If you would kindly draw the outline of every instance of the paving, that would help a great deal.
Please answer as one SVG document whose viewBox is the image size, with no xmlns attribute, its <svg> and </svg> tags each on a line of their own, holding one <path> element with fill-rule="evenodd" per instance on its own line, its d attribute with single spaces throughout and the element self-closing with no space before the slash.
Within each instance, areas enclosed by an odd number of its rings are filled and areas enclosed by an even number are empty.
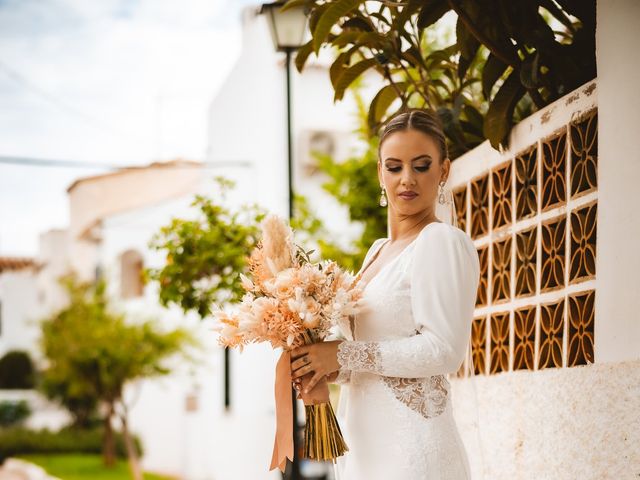
<svg viewBox="0 0 640 480">
<path fill-rule="evenodd" d="M 0 468 L 0 480 L 60 480 L 55 477 L 48 475 L 45 470 L 40 467 L 22 460 L 10 458 L 9 457 Z"/>
</svg>

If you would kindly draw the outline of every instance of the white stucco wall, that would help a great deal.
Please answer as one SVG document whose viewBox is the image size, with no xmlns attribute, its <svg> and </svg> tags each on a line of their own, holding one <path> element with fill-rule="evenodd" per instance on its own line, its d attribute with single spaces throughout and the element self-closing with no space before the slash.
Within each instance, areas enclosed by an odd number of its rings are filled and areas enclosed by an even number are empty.
<svg viewBox="0 0 640 480">
<path fill-rule="evenodd" d="M 635 254 L 640 236 L 640 217 L 638 210 L 637 188 L 640 175 L 640 152 L 638 148 L 638 113 L 640 109 L 638 90 L 640 83 L 640 66 L 637 61 L 637 48 L 640 43 L 640 3 L 633 0 L 606 0 L 597 2 L 597 29 L 596 33 L 599 109 L 599 168 L 598 245 L 597 270 L 599 288 L 596 300 L 596 329 L 599 333 L 596 345 L 596 357 L 604 361 L 615 361 L 633 357 L 629 354 L 635 352 L 635 358 L 640 356 L 640 281 L 638 274 L 640 270 L 640 256 Z"/>
<path fill-rule="evenodd" d="M 473 479 L 566 480 L 633 480 L 640 475 L 640 365 L 640 361 L 636 360 L 533 372 L 527 371 L 508 372 L 490 376 L 478 376 L 467 379 L 451 379 L 455 417 L 469 455 Z"/>
<path fill-rule="evenodd" d="M 33 359 L 37 353 L 37 340 L 39 332 L 38 323 L 36 276 L 32 267 L 16 271 L 10 271 L 0 274 L 0 295 L 2 322 L 2 326 L 0 334 L 0 358 L 9 350 L 22 350 L 28 352 Z"/>
</svg>

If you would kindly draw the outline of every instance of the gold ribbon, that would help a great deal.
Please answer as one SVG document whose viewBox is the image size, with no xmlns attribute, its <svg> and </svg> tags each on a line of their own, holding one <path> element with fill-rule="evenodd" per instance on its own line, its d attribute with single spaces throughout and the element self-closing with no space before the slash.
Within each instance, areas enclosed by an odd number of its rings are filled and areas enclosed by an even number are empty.
<svg viewBox="0 0 640 480">
<path fill-rule="evenodd" d="M 284 473 L 286 465 L 286 459 L 293 461 L 294 450 L 293 433 L 293 414 L 292 391 L 292 383 L 290 359 L 290 352 L 286 351 L 282 353 L 276 367 L 275 386 L 276 431 L 270 471 L 277 467 Z"/>
</svg>

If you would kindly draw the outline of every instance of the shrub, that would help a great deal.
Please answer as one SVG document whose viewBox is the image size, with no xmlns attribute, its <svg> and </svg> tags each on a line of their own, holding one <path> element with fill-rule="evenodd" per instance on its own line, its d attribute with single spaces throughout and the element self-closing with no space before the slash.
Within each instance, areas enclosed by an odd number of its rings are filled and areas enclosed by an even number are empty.
<svg viewBox="0 0 640 480">
<path fill-rule="evenodd" d="M 0 401 L 0 426 L 7 427 L 18 424 L 27 418 L 31 414 L 31 410 L 27 402 L 23 400 L 18 401 Z"/>
<path fill-rule="evenodd" d="M 55 432 L 47 429 L 37 430 L 31 430 L 20 427 L 13 427 L 0 430 L 0 465 L 7 458 L 14 456 L 28 454 L 71 453 L 89 453 L 100 454 L 102 450 L 103 428 L 82 429 L 65 428 Z M 116 434 L 116 453 L 119 458 L 126 458 L 126 451 L 122 434 Z M 134 437 L 137 451 L 142 453 L 140 438 Z"/>
<path fill-rule="evenodd" d="M 34 388 L 34 373 L 33 364 L 29 355 L 23 351 L 10 351 L 0 358 L 0 389 L 30 389 Z"/>
</svg>

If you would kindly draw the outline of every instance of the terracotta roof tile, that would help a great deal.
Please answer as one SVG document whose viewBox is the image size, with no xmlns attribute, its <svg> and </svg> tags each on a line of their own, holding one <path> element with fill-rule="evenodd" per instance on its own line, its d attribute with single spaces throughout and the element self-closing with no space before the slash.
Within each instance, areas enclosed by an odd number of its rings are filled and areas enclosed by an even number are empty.
<svg viewBox="0 0 640 480">
<path fill-rule="evenodd" d="M 20 270 L 26 268 L 33 267 L 36 265 L 34 260 L 32 258 L 24 257 L 0 257 L 0 273 L 8 271 Z"/>
</svg>

